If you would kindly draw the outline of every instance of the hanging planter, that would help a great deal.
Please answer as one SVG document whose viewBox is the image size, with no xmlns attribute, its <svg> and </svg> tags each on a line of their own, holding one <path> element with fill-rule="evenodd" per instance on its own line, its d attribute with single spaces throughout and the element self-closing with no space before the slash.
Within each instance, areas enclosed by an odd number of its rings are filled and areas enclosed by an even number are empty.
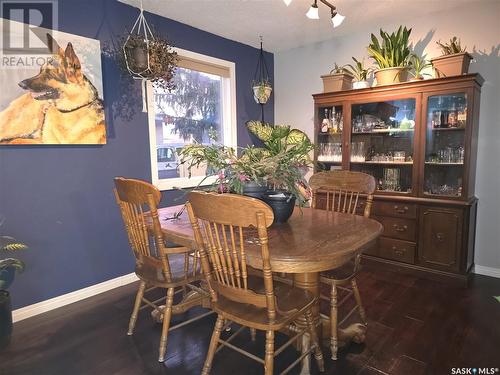
<svg viewBox="0 0 500 375">
<path fill-rule="evenodd" d="M 148 80 L 168 90 L 172 90 L 175 87 L 172 80 L 174 75 L 178 59 L 177 54 L 173 49 L 172 45 L 165 39 L 153 34 L 149 25 L 144 16 L 143 10 L 141 5 L 140 13 L 125 41 L 122 47 L 123 56 L 127 70 L 134 79 Z"/>
<path fill-rule="evenodd" d="M 261 122 L 264 122 L 264 106 L 269 100 L 273 90 L 269 76 L 267 65 L 264 57 L 263 44 L 263 40 L 261 35 L 260 40 L 260 48 L 258 60 L 253 82 L 252 83 L 252 88 L 254 96 L 254 100 L 261 106 Z"/>
<path fill-rule="evenodd" d="M 272 87 L 270 83 L 266 80 L 258 82 L 254 82 L 253 86 L 252 86 L 254 94 L 254 98 L 257 104 L 266 104 L 270 97 L 272 92 Z"/>
</svg>

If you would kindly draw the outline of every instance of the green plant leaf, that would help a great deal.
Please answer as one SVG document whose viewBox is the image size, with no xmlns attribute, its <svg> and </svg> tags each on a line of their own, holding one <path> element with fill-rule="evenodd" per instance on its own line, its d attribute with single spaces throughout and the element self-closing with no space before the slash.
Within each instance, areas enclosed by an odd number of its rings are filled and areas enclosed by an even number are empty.
<svg viewBox="0 0 500 375">
<path fill-rule="evenodd" d="M 247 127 L 249 131 L 259 138 L 261 141 L 266 142 L 270 140 L 272 135 L 273 128 L 270 126 L 266 124 L 264 124 L 259 121 L 248 121 L 247 123 Z"/>
<path fill-rule="evenodd" d="M 19 272 L 23 272 L 25 268 L 25 266 L 24 262 L 18 259 L 12 258 L 8 258 L 0 260 L 0 270 L 3 270 L 11 267 L 16 269 Z"/>
<path fill-rule="evenodd" d="M 494 296 L 495 299 L 499 302 L 500 302 L 500 296 Z"/>
</svg>

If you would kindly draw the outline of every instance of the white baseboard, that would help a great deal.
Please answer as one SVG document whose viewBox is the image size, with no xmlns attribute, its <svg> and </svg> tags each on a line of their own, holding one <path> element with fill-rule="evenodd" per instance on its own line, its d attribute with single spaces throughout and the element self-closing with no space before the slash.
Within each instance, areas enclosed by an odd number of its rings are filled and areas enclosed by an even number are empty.
<svg viewBox="0 0 500 375">
<path fill-rule="evenodd" d="M 18 309 L 13 311 L 13 321 L 17 322 L 30 317 L 76 302 L 90 297 L 110 290 L 119 287 L 129 284 L 138 280 L 138 279 L 135 273 L 131 273 L 97 284 L 59 296 L 24 307 Z"/>
<path fill-rule="evenodd" d="M 500 278 L 500 270 L 499 268 L 495 268 L 483 266 L 475 265 L 474 268 L 474 273 L 493 277 Z"/>
</svg>

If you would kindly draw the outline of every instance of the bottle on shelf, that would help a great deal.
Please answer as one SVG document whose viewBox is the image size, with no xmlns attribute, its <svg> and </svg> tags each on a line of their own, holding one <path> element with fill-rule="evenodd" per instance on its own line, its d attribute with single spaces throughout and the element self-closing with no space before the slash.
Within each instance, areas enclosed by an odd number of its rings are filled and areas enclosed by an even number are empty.
<svg viewBox="0 0 500 375">
<path fill-rule="evenodd" d="M 328 131 L 328 132 L 334 134 L 338 133 L 338 125 L 336 122 L 335 106 L 334 108 L 333 106 L 330 112 L 330 121 L 329 119 L 330 127 Z"/>
<path fill-rule="evenodd" d="M 327 108 L 325 108 L 324 113 L 324 117 L 321 124 L 321 129 L 320 129 L 322 133 L 327 133 L 329 129 L 329 112 Z"/>
<path fill-rule="evenodd" d="M 435 108 L 433 109 L 432 114 L 432 127 L 435 128 L 441 128 L 443 123 L 442 120 L 443 119 L 442 112 L 442 99 L 443 98 L 439 97 Z"/>
<path fill-rule="evenodd" d="M 457 127 L 460 128 L 465 128 L 466 124 L 467 115 L 467 111 L 466 104 L 463 98 L 459 97 L 458 107 L 457 112 Z"/>
<path fill-rule="evenodd" d="M 452 128 L 456 128 L 458 125 L 458 111 L 455 104 L 455 97 L 453 97 L 452 101 L 452 105 L 448 113 L 448 120 L 447 122 L 449 127 Z"/>
</svg>

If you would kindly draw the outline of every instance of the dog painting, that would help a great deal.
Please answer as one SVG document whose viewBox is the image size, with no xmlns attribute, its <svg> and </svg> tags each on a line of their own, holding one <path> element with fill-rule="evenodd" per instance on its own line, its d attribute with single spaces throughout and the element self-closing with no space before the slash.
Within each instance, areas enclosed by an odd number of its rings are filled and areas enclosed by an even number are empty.
<svg viewBox="0 0 500 375">
<path fill-rule="evenodd" d="M 95 85 L 83 71 L 82 63 L 71 42 L 66 43 L 62 46 L 47 32 L 49 56 L 39 68 L 38 72 L 33 73 L 33 66 L 29 76 L 17 81 L 17 86 L 22 89 L 23 93 L 12 99 L 0 101 L 0 144 L 106 144 L 106 132 L 103 102 Z M 2 91 L 1 96 L 10 94 L 8 84 L 2 83 Z M 90 53 L 98 54 L 99 70 L 100 76 L 100 49 L 94 49 Z M 9 82 L 5 75 L 9 73 L 8 69 L 3 71 L 2 82 Z M 102 92 L 102 82 L 98 83 Z M 84 51 L 89 52 L 88 48 Z"/>
</svg>

